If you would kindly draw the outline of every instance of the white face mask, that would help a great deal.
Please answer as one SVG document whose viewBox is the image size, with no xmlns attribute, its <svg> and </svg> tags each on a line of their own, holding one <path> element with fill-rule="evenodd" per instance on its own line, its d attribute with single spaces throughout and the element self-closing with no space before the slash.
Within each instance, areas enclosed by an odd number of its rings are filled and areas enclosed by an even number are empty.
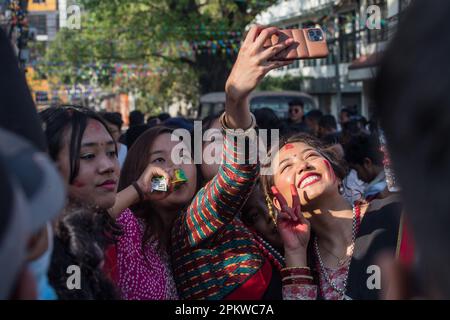
<svg viewBox="0 0 450 320">
<path fill-rule="evenodd" d="M 57 296 L 53 288 L 50 286 L 47 275 L 51 260 L 53 249 L 53 232 L 51 224 L 47 222 L 47 230 L 48 246 L 46 251 L 39 257 L 33 261 L 28 264 L 30 270 L 34 276 L 37 286 L 38 300 L 57 300 Z"/>
</svg>

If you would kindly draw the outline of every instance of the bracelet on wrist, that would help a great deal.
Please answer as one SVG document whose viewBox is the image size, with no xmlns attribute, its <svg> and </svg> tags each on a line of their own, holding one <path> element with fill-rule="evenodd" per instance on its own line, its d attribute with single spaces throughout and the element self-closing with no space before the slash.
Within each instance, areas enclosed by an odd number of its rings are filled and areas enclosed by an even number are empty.
<svg viewBox="0 0 450 320">
<path fill-rule="evenodd" d="M 136 181 L 132 183 L 133 186 L 138 194 L 139 198 L 139 201 L 142 202 L 143 202 L 145 197 L 144 198 L 144 193 L 137 182 Z"/>
</svg>

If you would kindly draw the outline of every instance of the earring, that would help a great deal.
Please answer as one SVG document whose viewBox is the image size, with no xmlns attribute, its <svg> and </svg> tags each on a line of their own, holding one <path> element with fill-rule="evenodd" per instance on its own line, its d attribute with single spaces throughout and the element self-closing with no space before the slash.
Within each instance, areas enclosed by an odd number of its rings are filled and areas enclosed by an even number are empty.
<svg viewBox="0 0 450 320">
<path fill-rule="evenodd" d="M 265 197 L 267 206 L 269 213 L 270 216 L 273 221 L 275 226 L 277 226 L 277 221 L 272 205 L 271 200 L 268 194 L 266 192 Z"/>
<path fill-rule="evenodd" d="M 344 193 L 344 187 L 342 183 L 339 183 L 338 190 L 338 191 L 342 196 Z"/>
</svg>

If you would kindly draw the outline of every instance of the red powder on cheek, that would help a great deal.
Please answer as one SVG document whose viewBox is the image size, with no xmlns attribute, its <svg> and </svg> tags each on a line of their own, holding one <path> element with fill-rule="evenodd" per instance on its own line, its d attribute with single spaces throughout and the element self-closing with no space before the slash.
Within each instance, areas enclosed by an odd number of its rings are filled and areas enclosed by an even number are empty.
<svg viewBox="0 0 450 320">
<path fill-rule="evenodd" d="M 330 171 L 330 176 L 332 177 L 333 181 L 334 184 L 336 181 L 336 177 L 334 171 L 331 166 L 331 165 L 328 160 L 323 160 L 328 169 L 329 173 Z"/>
<path fill-rule="evenodd" d="M 77 188 L 81 188 L 85 186 L 85 184 L 77 180 L 75 180 L 73 184 L 73 186 L 75 186 Z"/>
<path fill-rule="evenodd" d="M 291 144 L 288 144 L 283 147 L 287 150 L 293 149 L 295 147 Z"/>
</svg>

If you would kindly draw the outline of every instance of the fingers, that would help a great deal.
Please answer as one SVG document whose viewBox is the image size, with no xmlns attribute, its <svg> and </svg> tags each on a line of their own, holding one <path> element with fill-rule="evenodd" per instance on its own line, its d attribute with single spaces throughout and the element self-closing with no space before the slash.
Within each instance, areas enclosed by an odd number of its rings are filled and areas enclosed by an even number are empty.
<svg viewBox="0 0 450 320">
<path fill-rule="evenodd" d="M 279 29 L 275 27 L 268 27 L 261 31 L 254 42 L 254 47 L 257 52 L 258 52 L 262 49 L 263 49 L 265 42 L 273 35 L 278 33 L 279 31 Z"/>
<path fill-rule="evenodd" d="M 291 221 L 291 219 L 290 215 L 284 212 L 279 212 L 277 215 L 277 221 L 281 221 L 282 220 L 287 221 Z"/>
<path fill-rule="evenodd" d="M 261 60 L 269 60 L 275 56 L 280 52 L 288 47 L 294 43 L 294 39 L 290 38 L 283 42 L 276 45 L 270 47 L 266 49 L 259 55 Z"/>
<path fill-rule="evenodd" d="M 271 188 L 272 192 L 279 202 L 281 207 L 282 212 L 287 213 L 290 220 L 291 219 L 294 221 L 298 221 L 298 219 L 293 209 L 291 208 L 290 208 L 282 194 L 281 194 L 275 186 L 274 186 Z"/>
<path fill-rule="evenodd" d="M 292 199 L 292 207 L 295 208 L 300 207 L 300 201 L 296 186 L 294 185 L 296 184 L 291 184 L 290 187 Z"/>
<path fill-rule="evenodd" d="M 274 185 L 273 187 L 272 185 L 271 190 L 273 194 L 276 198 L 280 204 L 282 212 L 283 211 L 288 211 L 289 207 L 286 201 L 283 196 Z"/>
<path fill-rule="evenodd" d="M 292 61 L 275 61 L 271 62 L 268 62 L 265 67 L 265 71 L 266 73 L 274 69 L 275 69 L 292 64 L 294 62 Z"/>
<path fill-rule="evenodd" d="M 251 28 L 247 34 L 244 41 L 245 44 L 249 44 L 254 42 L 260 33 L 265 27 L 260 25 L 256 25 L 252 27 Z"/>
<path fill-rule="evenodd" d="M 158 176 L 163 176 L 164 178 L 169 180 L 170 178 L 169 174 L 163 169 L 159 167 L 154 167 L 152 171 L 152 178 Z"/>
</svg>

